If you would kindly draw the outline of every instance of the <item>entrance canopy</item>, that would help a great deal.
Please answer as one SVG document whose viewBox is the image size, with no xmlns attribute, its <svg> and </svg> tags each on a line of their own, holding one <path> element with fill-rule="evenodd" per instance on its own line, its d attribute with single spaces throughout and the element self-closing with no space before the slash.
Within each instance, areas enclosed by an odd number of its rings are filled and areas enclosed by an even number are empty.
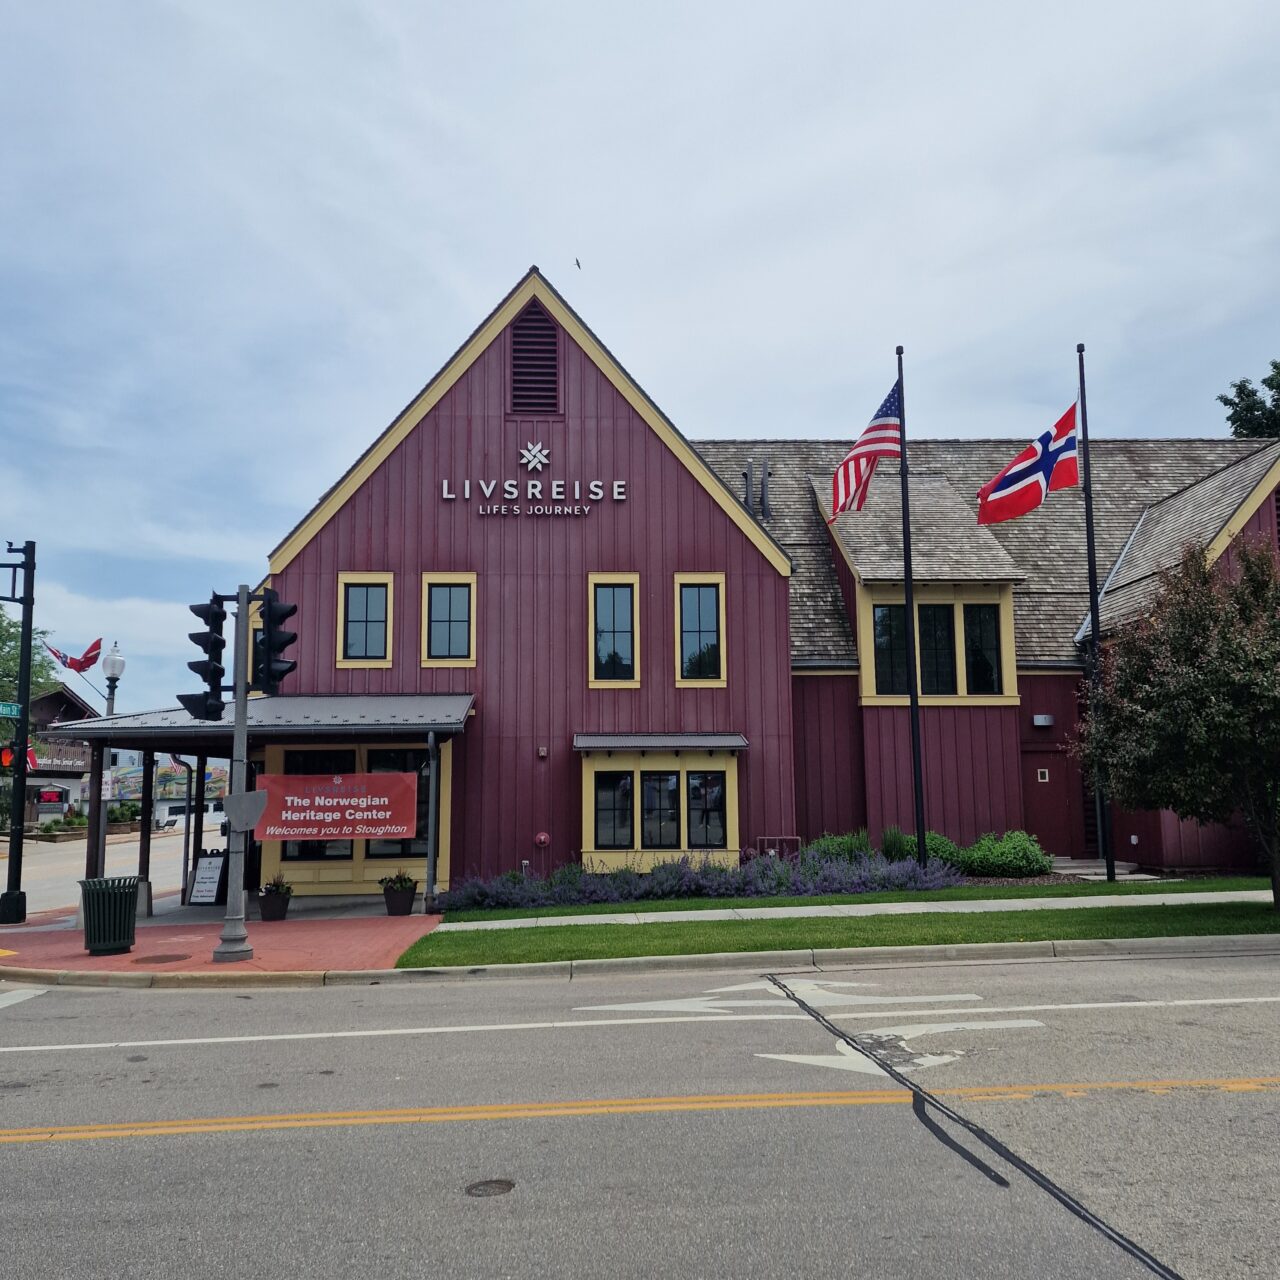
<svg viewBox="0 0 1280 1280">
<path fill-rule="evenodd" d="M 248 704 L 248 728 L 250 748 L 270 742 L 295 742 L 309 738 L 347 741 L 425 736 L 429 731 L 448 736 L 462 731 L 474 703 L 473 693 L 451 694 L 271 697 L 251 698 Z M 231 756 L 233 731 L 232 708 L 228 704 L 223 721 L 200 721 L 178 708 L 53 724 L 45 730 L 46 737 L 72 739 L 93 744 L 107 743 L 116 748 L 157 751 L 218 758 Z"/>
<path fill-rule="evenodd" d="M 573 736 L 573 749 L 578 752 L 617 751 L 631 752 L 696 750 L 737 752 L 748 749 L 747 739 L 740 733 L 696 732 L 654 733 L 641 732 L 637 733 L 580 733 Z"/>
</svg>

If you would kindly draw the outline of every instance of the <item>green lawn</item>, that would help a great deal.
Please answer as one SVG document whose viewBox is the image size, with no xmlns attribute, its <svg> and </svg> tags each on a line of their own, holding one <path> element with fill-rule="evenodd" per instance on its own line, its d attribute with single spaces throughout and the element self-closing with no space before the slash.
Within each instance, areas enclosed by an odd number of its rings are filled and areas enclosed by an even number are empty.
<svg viewBox="0 0 1280 1280">
<path fill-rule="evenodd" d="M 397 967 L 476 966 L 510 963 L 635 956 L 898 945 L 1203 935 L 1280 932 L 1280 916 L 1269 903 L 1209 905 L 1085 908 L 1062 911 L 1018 911 L 968 914 L 934 913 L 871 917 L 656 923 L 643 925 L 570 925 L 428 934 L 400 956 Z"/>
<path fill-rule="evenodd" d="M 1089 896 L 1269 889 L 1270 881 L 1264 877 L 1230 876 L 1171 881 L 1000 886 L 969 885 L 928 891 L 890 891 L 851 895 L 790 896 L 765 898 L 694 898 L 548 907 L 451 910 L 444 915 L 447 922 L 459 922 L 559 916 L 688 910 L 716 910 L 740 908 L 889 903 L 893 902 Z"/>
</svg>

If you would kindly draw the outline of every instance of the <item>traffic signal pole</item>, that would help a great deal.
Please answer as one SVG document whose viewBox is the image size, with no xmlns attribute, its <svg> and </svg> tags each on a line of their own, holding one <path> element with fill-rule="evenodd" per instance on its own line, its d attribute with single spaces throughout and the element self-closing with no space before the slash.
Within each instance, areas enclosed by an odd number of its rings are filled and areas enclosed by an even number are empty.
<svg viewBox="0 0 1280 1280">
<path fill-rule="evenodd" d="M 231 771 L 231 795 L 244 795 L 247 778 L 247 737 L 249 618 L 250 588 L 242 583 L 237 591 L 233 665 L 234 679 L 234 717 Z M 214 961 L 233 962 L 253 958 L 253 949 L 249 942 L 245 920 L 244 872 L 247 831 L 234 829 L 238 824 L 233 823 L 229 838 L 226 912 L 221 938 L 211 955 Z"/>
<path fill-rule="evenodd" d="M 21 632 L 17 698 L 20 708 L 17 724 L 16 751 L 12 769 L 9 854 L 6 891 L 0 895 L 0 924 L 20 924 L 26 921 L 26 896 L 21 887 L 22 864 L 24 845 L 24 823 L 32 659 L 35 561 L 35 541 L 26 541 L 21 548 L 7 542 L 8 553 L 21 555 L 21 561 L 7 566 L 12 570 L 10 592 L 5 598 L 21 605 Z M 16 591 L 19 572 L 22 578 L 21 596 Z"/>
</svg>

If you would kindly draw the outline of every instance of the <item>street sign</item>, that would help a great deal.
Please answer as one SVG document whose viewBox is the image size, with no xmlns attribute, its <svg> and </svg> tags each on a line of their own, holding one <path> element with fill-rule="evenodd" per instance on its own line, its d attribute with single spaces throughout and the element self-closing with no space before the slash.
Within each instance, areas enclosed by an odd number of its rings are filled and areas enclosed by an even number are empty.
<svg viewBox="0 0 1280 1280">
<path fill-rule="evenodd" d="M 0 702 L 0 719 L 18 719 L 22 711 L 22 704 L 14 702 Z"/>
<path fill-rule="evenodd" d="M 232 831 L 251 831 L 262 815 L 266 807 L 268 796 L 266 791 L 255 791 L 236 795 L 228 794 L 223 801 L 225 813 Z"/>
</svg>

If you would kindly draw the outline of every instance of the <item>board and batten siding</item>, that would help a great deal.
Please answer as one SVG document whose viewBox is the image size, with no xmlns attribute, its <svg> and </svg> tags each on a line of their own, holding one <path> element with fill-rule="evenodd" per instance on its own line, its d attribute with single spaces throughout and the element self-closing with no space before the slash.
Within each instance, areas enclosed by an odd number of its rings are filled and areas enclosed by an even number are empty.
<svg viewBox="0 0 1280 1280">
<path fill-rule="evenodd" d="M 852 672 L 846 675 L 795 675 L 792 684 L 796 801 L 798 833 L 806 842 L 824 833 L 850 833 L 867 826 L 866 781 L 863 756 L 862 709 L 859 704 L 858 676 Z"/>
<path fill-rule="evenodd" d="M 574 732 L 740 731 L 750 744 L 739 763 L 741 842 L 795 833 L 788 580 L 776 571 L 578 345 L 560 330 L 561 416 L 522 419 L 507 412 L 510 328 L 492 342 L 419 424 L 272 582 L 283 598 L 297 603 L 298 667 L 291 694 L 474 692 L 476 712 L 453 746 L 453 879 L 493 875 L 528 862 L 540 873 L 576 858 L 582 847 L 581 761 L 571 747 Z M 612 571 L 640 574 L 641 684 L 638 689 L 588 689 L 587 574 Z M 727 688 L 677 688 L 675 682 L 675 573 L 725 573 Z M 393 666 L 382 671 L 336 667 L 336 591 L 339 571 L 394 571 Z M 433 570 L 476 573 L 476 666 L 456 668 L 421 667 L 421 574 Z M 627 481 L 626 501 L 596 503 L 588 516 L 482 516 L 476 480 L 505 479 L 565 481 Z M 540 442 L 551 457 L 540 473 L 519 465 L 519 451 Z M 460 497 L 467 478 L 473 481 L 471 502 Z M 549 849 L 534 844 L 541 831 L 551 836 Z M 443 479 L 459 497 L 441 498 Z"/>
</svg>

